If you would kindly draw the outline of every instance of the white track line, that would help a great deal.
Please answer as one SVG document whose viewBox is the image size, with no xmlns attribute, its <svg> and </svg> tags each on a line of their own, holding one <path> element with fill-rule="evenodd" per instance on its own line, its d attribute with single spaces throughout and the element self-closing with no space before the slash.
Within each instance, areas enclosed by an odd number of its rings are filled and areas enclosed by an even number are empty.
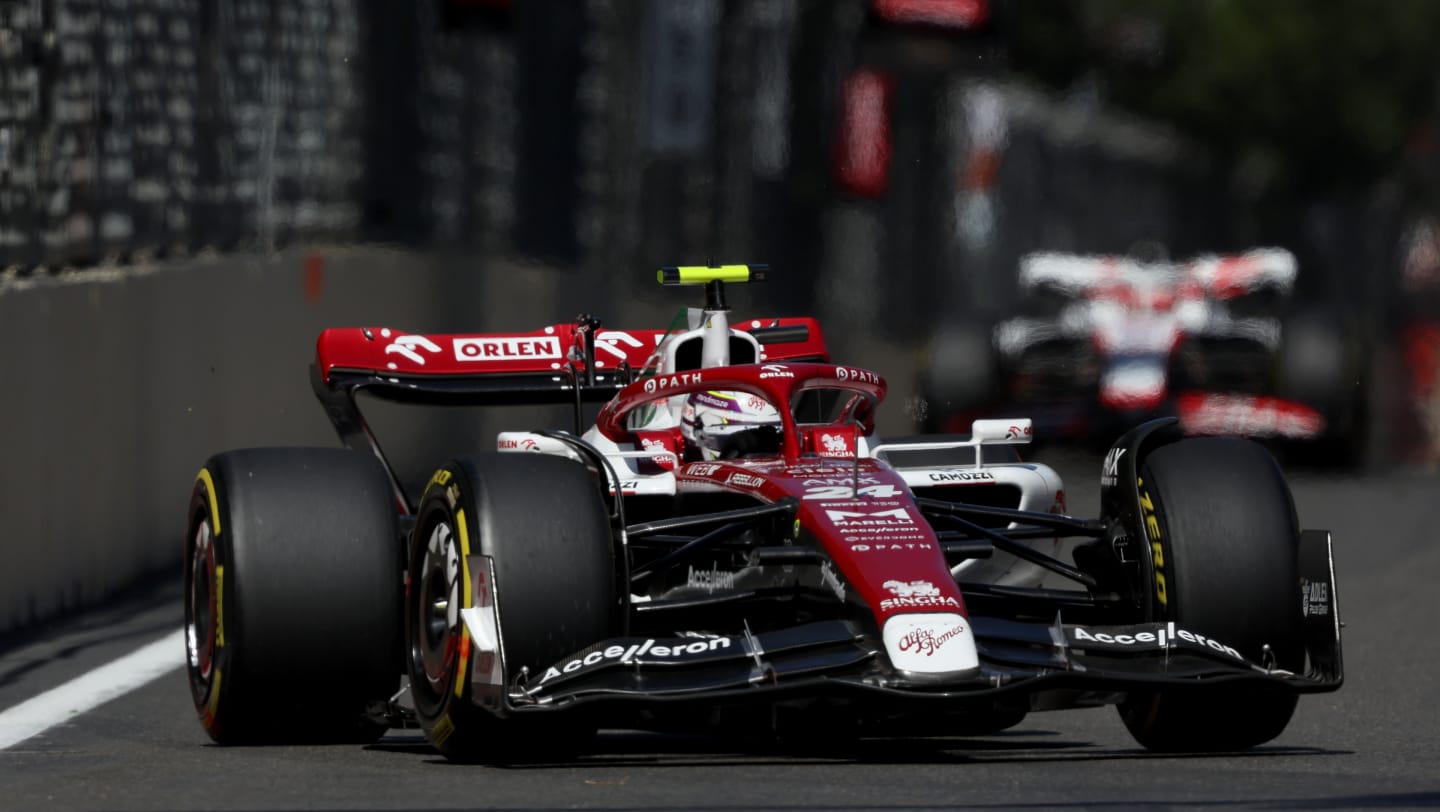
<svg viewBox="0 0 1440 812">
<path fill-rule="evenodd" d="M 76 716 L 136 689 L 184 664 L 184 631 L 179 630 L 120 658 L 26 701 L 0 712 L 0 751 L 10 748 Z"/>
</svg>

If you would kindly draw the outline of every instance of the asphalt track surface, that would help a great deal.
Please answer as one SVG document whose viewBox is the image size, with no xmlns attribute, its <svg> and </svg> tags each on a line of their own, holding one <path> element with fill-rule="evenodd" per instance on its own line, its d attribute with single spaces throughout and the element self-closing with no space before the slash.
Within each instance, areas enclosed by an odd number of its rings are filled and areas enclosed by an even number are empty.
<svg viewBox="0 0 1440 812">
<path fill-rule="evenodd" d="M 1197 757 L 1152 755 L 1134 745 L 1112 709 L 1035 714 L 1015 729 L 984 738 L 865 742 L 841 751 L 800 751 L 740 746 L 707 738 L 604 731 L 592 753 L 573 763 L 501 768 L 451 765 L 438 756 L 415 731 L 396 730 L 373 746 L 222 748 L 211 745 L 193 717 L 180 661 L 159 679 L 0 751 L 0 810 L 175 810 L 744 809 L 920 810 L 925 809 L 1440 809 L 1440 537 L 1440 477 L 1427 472 L 1395 470 L 1360 478 L 1294 473 L 1292 483 L 1304 526 L 1330 528 L 1335 535 L 1348 684 L 1340 692 L 1302 698 L 1295 720 L 1278 740 L 1248 753 Z M 5 710 L 167 635 L 180 625 L 179 588 L 166 582 L 0 650 L 0 727 Z M 1094 511 L 1096 462 L 1067 460 L 1063 465 L 1074 514 Z"/>
</svg>

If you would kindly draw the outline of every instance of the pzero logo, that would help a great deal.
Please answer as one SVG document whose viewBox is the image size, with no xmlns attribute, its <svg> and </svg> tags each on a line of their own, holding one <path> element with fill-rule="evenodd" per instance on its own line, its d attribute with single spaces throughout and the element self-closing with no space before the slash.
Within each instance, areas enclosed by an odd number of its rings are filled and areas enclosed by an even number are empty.
<svg viewBox="0 0 1440 812">
<path fill-rule="evenodd" d="M 775 364 L 764 364 L 758 378 L 764 379 L 773 378 L 793 378 L 794 374 L 787 366 Z"/>
<path fill-rule="evenodd" d="M 542 359 L 557 359 L 561 357 L 560 345 L 557 337 L 493 337 L 459 338 L 452 339 L 456 361 L 469 362 L 500 361 L 529 358 Z"/>
<path fill-rule="evenodd" d="M 423 335 L 402 335 L 395 338 L 393 342 L 386 346 L 384 350 L 385 354 L 398 354 L 415 364 L 422 365 L 426 363 L 425 357 L 417 351 L 422 349 L 430 353 L 441 353 L 441 348 Z"/>
<path fill-rule="evenodd" d="M 1118 469 L 1119 463 L 1126 450 L 1122 448 L 1112 448 L 1107 454 L 1103 463 L 1101 481 L 1101 485 L 1114 485 L 1118 477 Z"/>
<path fill-rule="evenodd" d="M 653 638 L 627 646 L 611 645 L 604 649 L 597 649 L 567 662 L 563 665 L 550 667 L 541 678 L 540 685 L 565 674 L 572 674 L 585 668 L 599 665 L 608 661 L 627 663 L 643 657 L 652 660 L 662 658 L 681 661 L 693 657 L 730 648 L 731 640 L 725 636 L 691 641 L 677 639 L 666 645 L 656 645 L 657 641 Z"/>
<path fill-rule="evenodd" d="M 932 656 L 937 652 L 948 642 L 965 633 L 965 628 L 963 624 L 955 623 L 937 634 L 932 628 L 926 627 L 914 629 L 903 636 L 899 643 L 900 651 L 908 653 L 913 652 L 928 657 Z"/>
<path fill-rule="evenodd" d="M 1155 598 L 1162 607 L 1168 605 L 1168 594 L 1166 576 L 1164 549 L 1160 525 L 1153 500 L 1143 484 L 1143 479 L 1137 479 L 1141 507 L 1146 531 L 1150 544 L 1154 574 Z"/>
<path fill-rule="evenodd" d="M 702 382 L 702 373 L 696 372 L 694 373 L 684 373 L 666 376 L 660 376 L 647 379 L 642 387 L 646 393 L 653 393 L 694 383 Z"/>
</svg>

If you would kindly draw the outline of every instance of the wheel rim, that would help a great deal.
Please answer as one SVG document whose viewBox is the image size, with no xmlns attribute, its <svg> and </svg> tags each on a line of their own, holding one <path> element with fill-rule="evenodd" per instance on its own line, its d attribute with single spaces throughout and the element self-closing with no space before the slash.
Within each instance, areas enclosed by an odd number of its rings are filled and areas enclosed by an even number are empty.
<svg viewBox="0 0 1440 812">
<path fill-rule="evenodd" d="M 198 700 L 203 702 L 211 687 L 213 676 L 214 657 L 218 636 L 217 585 L 215 553 L 210 521 L 208 516 L 197 523 L 192 543 L 187 582 L 185 620 L 188 671 Z"/>
<path fill-rule="evenodd" d="M 415 587 L 415 607 L 412 654 L 415 673 L 423 678 L 431 696 L 439 698 L 448 690 L 453 675 L 459 640 L 459 611 L 461 607 L 461 588 L 459 552 L 455 544 L 454 533 L 449 522 L 442 520 L 435 524 L 428 536 Z"/>
</svg>

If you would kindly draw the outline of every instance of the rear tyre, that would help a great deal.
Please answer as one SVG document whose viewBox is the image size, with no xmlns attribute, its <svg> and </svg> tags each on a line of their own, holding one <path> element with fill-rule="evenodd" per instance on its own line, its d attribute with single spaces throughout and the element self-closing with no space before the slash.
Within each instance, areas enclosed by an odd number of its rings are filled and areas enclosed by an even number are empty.
<svg viewBox="0 0 1440 812">
<path fill-rule="evenodd" d="M 399 688 L 400 652 L 401 546 L 388 475 L 372 456 L 341 449 L 274 448 L 233 451 L 213 456 L 201 471 L 192 493 L 185 547 L 185 622 L 188 676 L 195 708 L 206 731 L 219 744 L 362 742 L 377 739 L 387 729 L 364 715 L 370 701 L 386 700 Z"/>
<path fill-rule="evenodd" d="M 616 614 L 615 570 L 608 517 L 595 477 L 584 467 L 569 460 L 541 454 L 487 454 L 452 461 L 437 471 L 422 497 L 411 544 L 405 619 L 407 663 L 416 714 L 432 744 L 449 759 L 463 762 L 531 760 L 578 746 L 594 729 L 568 711 L 501 717 L 482 706 L 495 703 L 496 696 L 476 696 L 472 670 L 480 660 L 471 654 L 473 643 L 460 611 L 473 605 L 473 568 L 487 556 L 492 560 L 507 675 L 512 680 L 525 667 L 534 675 L 568 655 L 613 634 Z"/>
<path fill-rule="evenodd" d="M 1279 668 L 1300 672 L 1304 665 L 1297 556 L 1299 536 L 1291 493 L 1277 464 L 1267 451 L 1252 441 L 1230 438 L 1194 438 L 1161 447 L 1146 457 L 1141 469 L 1142 510 L 1148 497 L 1160 533 L 1148 532 L 1154 566 L 1151 596 L 1156 620 L 1168 620 L 1234 647 L 1257 664 L 1266 662 L 1266 645 Z M 1125 725 L 1138 742 L 1151 750 L 1205 752 L 1245 749 L 1269 741 L 1281 733 L 1293 715 L 1297 700 L 1293 693 L 1262 685 L 1229 683 L 1133 693 L 1119 708 Z"/>
</svg>

